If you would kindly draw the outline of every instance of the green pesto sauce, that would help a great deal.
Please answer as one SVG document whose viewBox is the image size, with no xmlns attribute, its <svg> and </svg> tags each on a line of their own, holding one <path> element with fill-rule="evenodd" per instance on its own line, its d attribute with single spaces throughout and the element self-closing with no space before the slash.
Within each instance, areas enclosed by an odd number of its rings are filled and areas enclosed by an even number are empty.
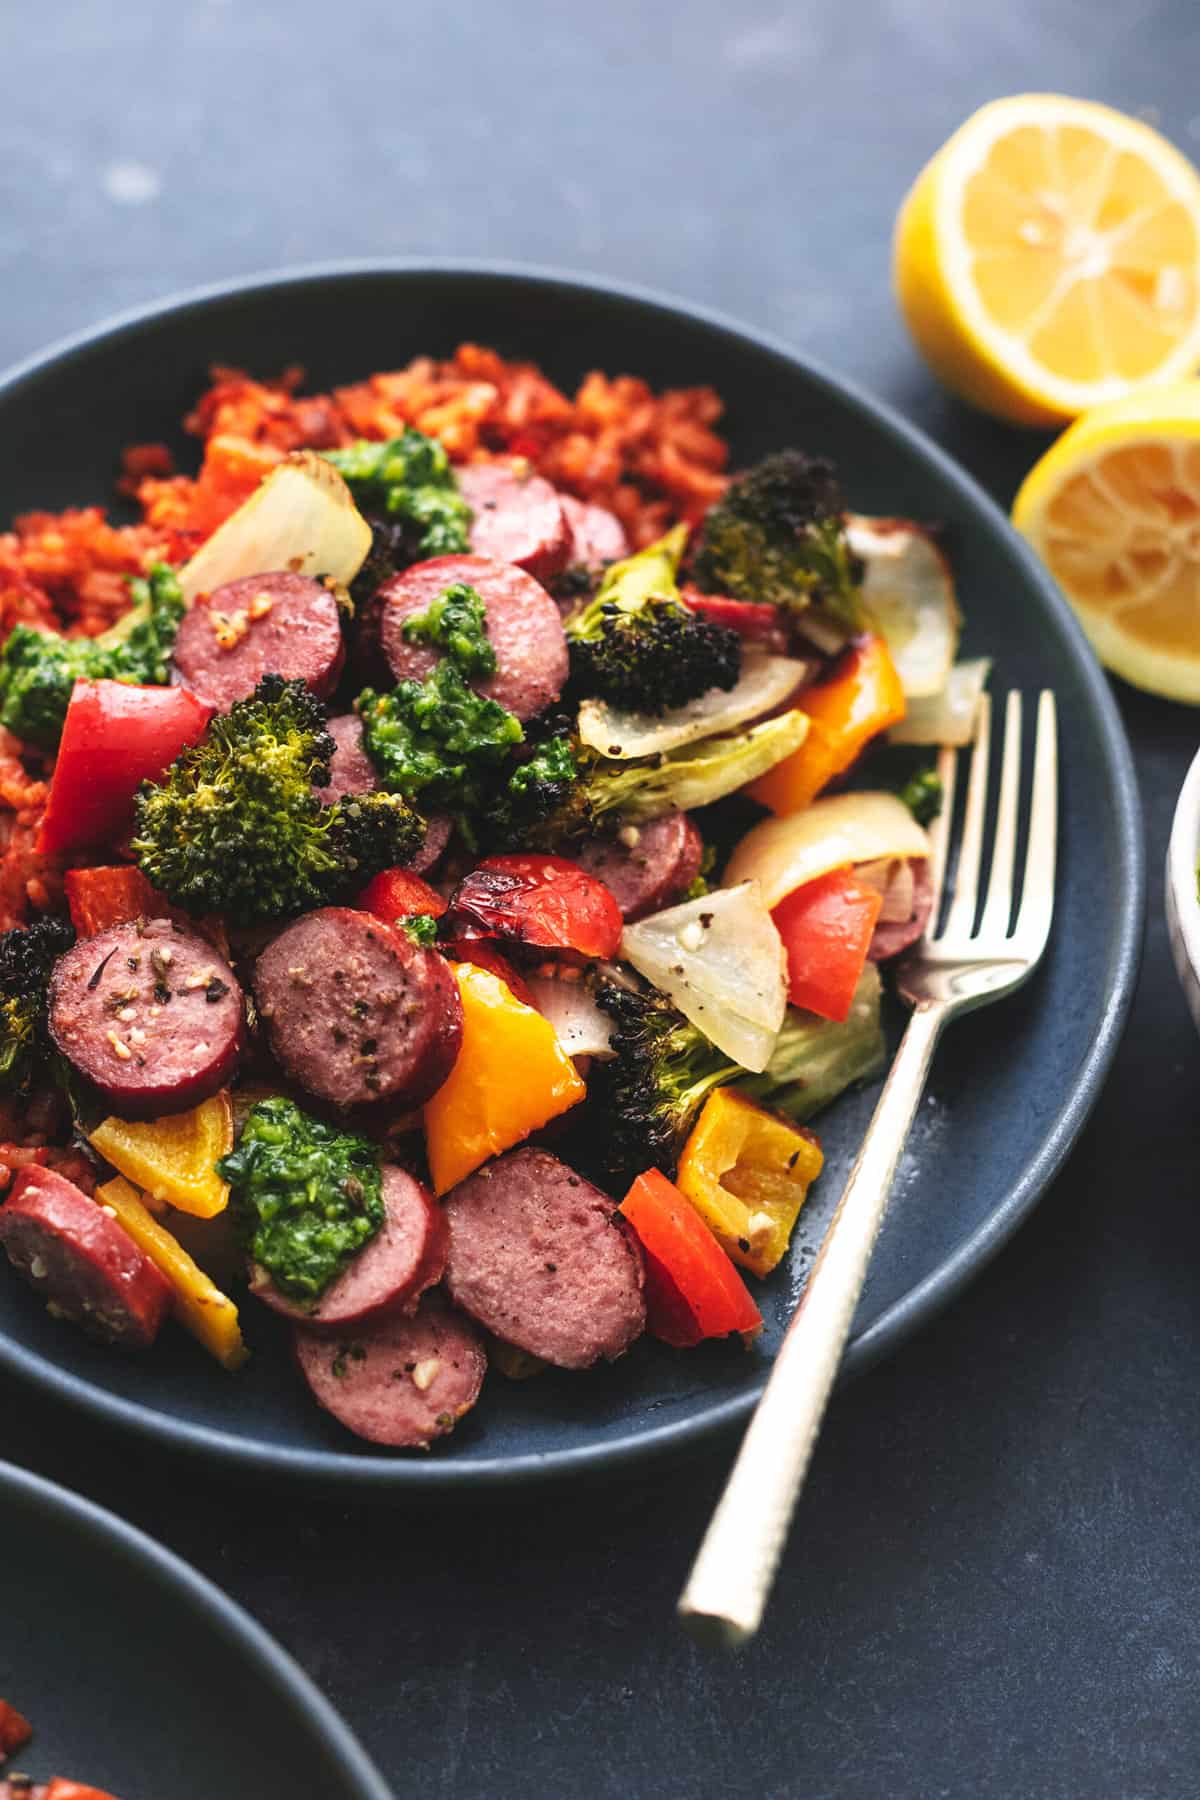
<svg viewBox="0 0 1200 1800">
<path fill-rule="evenodd" d="M 380 1229 L 385 1216 L 377 1148 L 364 1138 L 340 1131 L 302 1112 L 289 1099 L 273 1098 L 257 1103 L 248 1113 L 237 1148 L 218 1162 L 218 1171 L 231 1187 L 232 1219 L 252 1259 L 268 1271 L 279 1288 L 293 1298 L 317 1299 Z"/>
</svg>

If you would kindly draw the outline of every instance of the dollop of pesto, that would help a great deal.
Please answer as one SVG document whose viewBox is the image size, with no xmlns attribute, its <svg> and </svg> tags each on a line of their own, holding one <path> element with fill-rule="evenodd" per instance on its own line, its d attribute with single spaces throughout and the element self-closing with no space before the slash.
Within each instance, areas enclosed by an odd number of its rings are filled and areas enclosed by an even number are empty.
<svg viewBox="0 0 1200 1800">
<path fill-rule="evenodd" d="M 398 437 L 384 442 L 359 441 L 341 450 L 327 451 L 324 456 L 339 470 L 360 509 L 402 526 L 412 560 L 467 552 L 472 511 L 458 490 L 457 480 L 441 443 L 410 427 Z"/>
<path fill-rule="evenodd" d="M 454 661 L 464 676 L 488 676 L 496 672 L 497 657 L 489 638 L 485 603 L 475 588 L 462 582 L 450 584 L 422 613 L 410 615 L 403 625 L 403 637 L 410 642 L 423 643 L 441 650 Z"/>
<path fill-rule="evenodd" d="M 267 1270 L 282 1292 L 299 1299 L 317 1299 L 381 1228 L 385 1216 L 377 1148 L 366 1138 L 340 1131 L 304 1113 L 289 1099 L 271 1098 L 255 1104 L 248 1113 L 237 1147 L 217 1163 L 218 1173 L 230 1184 L 232 1217 L 243 1244 L 255 1262 Z"/>
</svg>

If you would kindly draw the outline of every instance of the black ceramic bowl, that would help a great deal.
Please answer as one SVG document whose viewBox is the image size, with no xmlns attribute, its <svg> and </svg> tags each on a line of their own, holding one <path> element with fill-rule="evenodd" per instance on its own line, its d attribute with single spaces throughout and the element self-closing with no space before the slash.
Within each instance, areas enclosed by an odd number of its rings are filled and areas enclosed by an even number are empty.
<svg viewBox="0 0 1200 1800">
<path fill-rule="evenodd" d="M 436 268 L 397 264 L 309 270 L 199 294 L 109 324 L 13 371 L 0 386 L 0 513 L 107 499 L 123 445 L 158 438 L 195 458 L 178 425 L 216 361 L 268 374 L 298 361 L 319 389 L 474 339 L 537 362 L 568 388 L 591 368 L 639 373 L 656 385 L 711 383 L 722 393 L 736 463 L 792 442 L 833 457 L 856 510 L 940 521 L 946 533 L 966 617 L 965 652 L 994 658 L 993 691 L 1051 685 L 1058 695 L 1063 748 L 1061 868 L 1056 929 L 1041 973 L 1019 996 L 956 1025 L 939 1058 L 902 1167 L 845 1363 L 852 1370 L 883 1354 L 950 1298 L 1011 1234 L 1060 1167 L 1097 1097 L 1128 1007 L 1142 934 L 1144 879 L 1135 788 L 1126 742 L 1107 685 L 1057 589 L 995 507 L 951 460 L 895 414 L 785 348 L 688 305 L 546 273 L 471 264 Z M 315 1476 L 358 1489 L 448 1488 L 612 1466 L 685 1444 L 747 1416 L 876 1099 L 872 1087 L 844 1098 L 819 1123 L 829 1162 L 785 1266 L 760 1290 L 767 1328 L 755 1352 L 717 1345 L 682 1354 L 645 1341 L 613 1369 L 512 1384 L 493 1374 L 479 1406 L 446 1443 L 427 1456 L 381 1454 L 353 1441 L 311 1403 L 291 1366 L 279 1321 L 247 1307 L 254 1362 L 230 1379 L 172 1333 L 150 1357 L 126 1361 L 100 1353 L 50 1317 L 17 1281 L 0 1280 L 0 1370 L 39 1389 L 48 1407 L 68 1403 L 151 1441 L 247 1468 Z"/>
<path fill-rule="evenodd" d="M 286 1653 L 234 1603 L 172 1554 L 108 1512 L 25 1471 L 0 1462 L 0 1542 L 3 1627 L 0 1633 L 0 1695 L 24 1713 L 34 1727 L 34 1740 L 7 1765 L 45 1781 L 53 1774 L 96 1784 L 124 1800 L 265 1800 L 269 1795 L 320 1796 L 322 1800 L 389 1800 L 390 1791 L 330 1705 Z"/>
</svg>

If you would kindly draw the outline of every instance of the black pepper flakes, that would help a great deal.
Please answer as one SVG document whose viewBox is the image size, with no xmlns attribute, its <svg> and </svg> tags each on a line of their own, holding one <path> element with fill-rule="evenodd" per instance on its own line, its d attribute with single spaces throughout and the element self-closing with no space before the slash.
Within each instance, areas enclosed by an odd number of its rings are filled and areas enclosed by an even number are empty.
<svg viewBox="0 0 1200 1800">
<path fill-rule="evenodd" d="M 220 1001 L 229 991 L 229 985 L 214 975 L 205 986 L 205 998 L 207 1003 L 214 1004 Z"/>
</svg>

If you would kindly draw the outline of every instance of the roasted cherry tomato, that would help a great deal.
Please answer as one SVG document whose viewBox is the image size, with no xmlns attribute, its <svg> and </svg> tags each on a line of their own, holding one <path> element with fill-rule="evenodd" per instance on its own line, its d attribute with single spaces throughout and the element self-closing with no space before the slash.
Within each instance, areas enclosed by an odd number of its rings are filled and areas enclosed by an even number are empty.
<svg viewBox="0 0 1200 1800">
<path fill-rule="evenodd" d="M 134 797 L 143 779 L 158 780 L 183 749 L 200 739 L 212 715 L 209 708 L 181 687 L 137 686 L 110 680 L 76 681 L 69 702 L 46 810 L 36 846 L 43 854 L 111 841 L 129 830 Z"/>
<path fill-rule="evenodd" d="M 737 1332 L 748 1338 L 762 1329 L 760 1312 L 726 1253 L 685 1196 L 659 1171 L 653 1168 L 637 1178 L 619 1209 L 632 1226 L 644 1251 L 647 1322 L 651 1334 L 676 1347 L 689 1347 L 709 1337 L 721 1337 Z"/>
<path fill-rule="evenodd" d="M 683 585 L 679 597 L 689 609 L 701 614 L 713 623 L 728 627 L 747 639 L 767 642 L 773 647 L 783 648 L 786 644 L 786 633 L 777 608 L 772 604 L 751 602 L 723 595 L 703 593 L 691 585 Z"/>
<path fill-rule="evenodd" d="M 447 902 L 437 891 L 419 876 L 405 869 L 394 868 L 380 871 L 368 884 L 355 903 L 362 910 L 370 912 L 390 924 L 416 913 L 439 918 L 446 912 Z"/>
<path fill-rule="evenodd" d="M 884 900 L 878 890 L 857 879 L 850 868 L 841 868 L 804 884 L 785 897 L 771 912 L 787 954 L 790 1003 L 837 1022 L 846 1020 Z"/>
<path fill-rule="evenodd" d="M 440 933 L 449 941 L 465 944 L 479 938 L 511 939 L 542 949 L 570 952 L 587 959 L 609 958 L 617 954 L 622 932 L 622 915 L 609 887 L 569 858 L 548 854 L 522 853 L 496 856 L 484 860 L 460 884 L 453 895 Z"/>
</svg>

